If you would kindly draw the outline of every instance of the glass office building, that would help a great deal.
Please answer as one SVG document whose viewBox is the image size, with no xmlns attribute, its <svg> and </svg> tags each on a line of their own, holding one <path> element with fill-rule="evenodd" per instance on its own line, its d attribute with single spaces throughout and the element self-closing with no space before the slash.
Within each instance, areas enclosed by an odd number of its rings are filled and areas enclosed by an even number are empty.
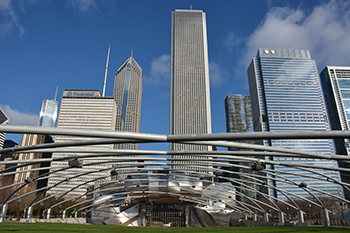
<svg viewBox="0 0 350 233">
<path fill-rule="evenodd" d="M 252 61 L 248 69 L 248 75 L 252 107 L 254 131 L 299 131 L 314 130 L 321 131 L 330 129 L 317 69 L 315 61 L 311 59 L 309 50 L 283 49 L 264 49 L 260 48 L 256 56 Z M 324 174 L 323 180 L 311 179 L 299 175 L 313 175 L 307 171 L 298 169 L 291 166 L 273 165 L 266 167 L 275 171 L 276 176 L 267 177 L 269 184 L 295 194 L 305 196 L 310 195 L 297 185 L 288 184 L 279 179 L 275 180 L 280 172 L 286 173 L 284 176 L 295 184 L 305 183 L 309 187 L 332 193 L 336 195 L 343 195 L 341 187 L 332 183 L 323 181 L 328 177 L 339 181 L 340 177 L 339 172 L 329 170 L 325 170 L 320 174 Z M 310 140 L 265 140 L 261 144 L 277 147 L 326 154 L 334 154 L 333 142 L 330 140 L 308 139 Z M 267 157 L 267 159 L 291 165 L 303 164 L 337 168 L 337 164 L 335 161 L 323 160 L 317 160 L 304 158 L 276 157 Z M 279 198 L 286 198 L 279 192 L 270 188 L 269 193 Z"/>
<path fill-rule="evenodd" d="M 350 120 L 350 67 L 336 66 L 327 66 L 320 74 L 324 95 L 325 97 L 332 130 L 349 130 L 350 128 L 349 124 Z M 344 155 L 350 155 L 350 144 L 349 139 L 335 139 L 336 153 Z M 343 182 L 350 183 L 350 176 L 349 172 L 341 172 L 341 178 Z M 350 165 L 347 163 L 339 162 L 339 167 L 350 169 Z M 350 191 L 344 190 L 346 198 L 350 199 Z"/>
<path fill-rule="evenodd" d="M 226 124 L 226 129 L 228 133 L 237 132 L 253 132 L 252 113 L 250 96 L 236 95 L 227 95 L 225 101 Z"/>
<path fill-rule="evenodd" d="M 228 133 L 249 132 L 253 132 L 252 110 L 251 105 L 251 101 L 250 96 L 238 95 L 228 95 L 225 99 L 226 126 L 226 130 Z M 224 176 L 232 178 L 236 178 L 241 180 L 245 187 L 249 186 L 253 189 L 253 181 L 246 176 L 249 171 L 238 167 L 221 167 L 221 169 L 227 170 L 235 172 L 240 172 L 246 175 L 242 176 L 237 174 L 229 173 L 224 172 Z M 250 197 L 255 197 L 254 193 L 244 188 L 240 188 L 241 184 L 239 183 L 235 183 L 238 187 L 236 188 L 237 194 L 237 199 L 243 201 L 248 200 L 247 196 Z M 255 140 L 239 140 L 239 142 L 248 143 L 255 143 Z M 234 163 L 236 164 L 246 166 L 248 163 Z M 241 150 L 236 148 L 228 148 L 228 150 Z M 239 194 L 242 193 L 243 195 Z"/>
<path fill-rule="evenodd" d="M 172 14 L 171 54 L 171 78 L 170 111 L 170 134 L 204 134 L 211 133 L 210 93 L 209 86 L 209 70 L 207 40 L 206 15 L 202 10 L 175 10 Z M 206 151 L 211 150 L 211 147 L 199 145 L 179 144 L 170 144 L 170 151 Z M 181 154 L 174 156 L 174 158 L 182 158 Z M 181 169 L 181 165 L 177 168 Z M 192 169 L 188 167 L 185 169 Z"/>
<path fill-rule="evenodd" d="M 114 90 L 114 96 L 117 106 L 117 113 L 116 130 L 120 131 L 124 131 L 138 133 L 140 132 L 141 101 L 142 95 L 142 69 L 135 60 L 132 56 L 119 68 L 115 77 Z M 138 149 L 140 144 L 124 144 L 120 146 L 124 149 Z"/>
<path fill-rule="evenodd" d="M 39 126 L 48 127 L 55 127 L 56 119 L 57 119 L 58 103 L 57 101 L 49 100 L 44 100 L 42 104 L 39 121 Z"/>
</svg>

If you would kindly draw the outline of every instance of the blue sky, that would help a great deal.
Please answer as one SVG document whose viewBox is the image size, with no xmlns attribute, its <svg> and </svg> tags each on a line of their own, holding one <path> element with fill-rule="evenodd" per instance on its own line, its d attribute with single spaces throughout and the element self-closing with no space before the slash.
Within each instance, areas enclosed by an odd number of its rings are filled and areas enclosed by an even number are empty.
<svg viewBox="0 0 350 233">
<path fill-rule="evenodd" d="M 111 49 L 106 92 L 106 96 L 112 96 L 114 77 L 118 68 L 129 58 L 132 49 L 135 59 L 143 69 L 143 89 L 141 119 L 141 132 L 146 133 L 169 134 L 170 52 L 171 12 L 177 9 L 200 9 L 206 13 L 211 85 L 212 128 L 214 133 L 225 132 L 225 119 L 224 100 L 227 94 L 249 94 L 246 69 L 259 47 L 272 48 L 309 49 L 318 66 L 319 72 L 327 65 L 350 65 L 350 5 L 348 1 L 311 0 L 305 1 L 293 0 L 251 0 L 247 1 L 225 0 L 216 1 L 202 0 L 136 0 L 132 1 L 110 0 L 0 0 L 0 106 L 9 117 L 11 125 L 38 125 L 38 117 L 43 99 L 53 99 L 57 85 L 59 102 L 64 89 L 98 89 L 102 91 L 108 45 Z M 19 142 L 22 136 L 8 134 L 6 138 Z"/>
</svg>

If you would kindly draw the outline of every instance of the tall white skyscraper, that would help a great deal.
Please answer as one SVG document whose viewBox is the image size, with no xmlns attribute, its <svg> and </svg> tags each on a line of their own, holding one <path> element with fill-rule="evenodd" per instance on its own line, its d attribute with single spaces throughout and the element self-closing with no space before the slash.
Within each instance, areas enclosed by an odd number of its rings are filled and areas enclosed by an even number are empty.
<svg viewBox="0 0 350 233">
<path fill-rule="evenodd" d="M 76 90 L 66 89 L 64 91 L 60 106 L 59 116 L 57 124 L 58 128 L 82 129 L 105 130 L 116 130 L 116 104 L 113 97 L 101 97 L 100 90 Z M 54 173 L 50 175 L 48 185 L 55 185 L 61 183 L 48 191 L 48 193 L 51 194 L 67 191 L 77 185 L 85 183 L 87 181 L 91 180 L 90 184 L 94 182 L 94 179 L 105 177 L 107 177 L 109 173 L 105 170 L 111 165 L 108 165 L 103 160 L 93 159 L 84 159 L 84 168 L 70 168 L 70 169 Z M 81 137 L 57 135 L 54 142 L 61 142 L 87 140 L 92 140 L 97 138 L 87 137 Z M 51 163 L 51 171 L 59 170 L 60 168 L 65 167 L 69 164 L 67 161 L 55 161 Z M 99 149 L 105 149 L 114 148 L 114 145 L 93 145 L 91 146 L 84 146 L 84 148 Z M 86 184 L 75 189 L 70 193 L 74 195 L 84 194 L 86 191 Z M 55 158 L 68 156 L 81 155 L 77 153 L 53 153 L 52 157 Z M 87 172 L 84 176 L 75 177 L 77 174 L 82 172 L 82 169 Z M 85 166 L 90 163 L 96 163 L 96 164 L 89 166 Z M 100 172 L 95 172 L 100 170 Z"/>
<path fill-rule="evenodd" d="M 325 131 L 330 129 L 316 65 L 308 50 L 290 49 L 264 49 L 260 48 L 256 56 L 252 61 L 248 69 L 248 76 L 252 108 L 254 131 L 303 131 L 307 130 L 318 131 Z M 342 189 L 340 186 L 324 181 L 329 179 L 340 180 L 339 171 L 325 170 L 315 170 L 329 177 L 322 180 L 318 180 L 306 177 L 309 175 L 316 175 L 306 171 L 294 168 L 290 166 L 273 165 L 266 167 L 274 170 L 278 176 L 280 173 L 289 172 L 283 176 L 297 184 L 305 183 L 309 187 L 318 189 L 338 195 L 342 195 Z M 263 140 L 264 145 L 304 151 L 323 154 L 334 154 L 334 150 L 332 140 L 324 139 L 310 139 L 306 140 Z M 311 165 L 334 168 L 338 167 L 336 161 L 315 159 L 301 158 L 296 159 L 289 157 L 282 158 L 274 157 L 265 157 L 271 160 L 292 165 L 304 164 Z M 286 183 L 279 179 L 275 180 L 273 176 L 269 174 L 268 179 L 269 184 L 298 195 L 309 196 L 309 194 L 300 187 Z M 280 198 L 285 198 L 283 194 L 274 190 L 270 189 L 270 194 Z"/>
<path fill-rule="evenodd" d="M 209 77 L 209 69 L 208 56 L 207 39 L 206 16 L 204 12 L 200 10 L 175 10 L 172 14 L 171 54 L 171 85 L 170 108 L 170 134 L 204 134 L 211 133 L 211 117 L 210 100 Z M 175 151 L 202 151 L 211 150 L 209 146 L 204 146 L 184 144 L 170 144 L 170 150 Z M 177 155 L 173 158 L 180 158 L 184 156 Z"/>
</svg>

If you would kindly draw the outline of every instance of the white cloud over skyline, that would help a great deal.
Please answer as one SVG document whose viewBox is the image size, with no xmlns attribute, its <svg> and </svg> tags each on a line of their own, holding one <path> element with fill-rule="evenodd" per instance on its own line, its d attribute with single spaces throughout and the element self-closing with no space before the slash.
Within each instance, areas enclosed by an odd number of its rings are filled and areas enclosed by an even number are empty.
<svg viewBox="0 0 350 233">
<path fill-rule="evenodd" d="M 209 72 L 210 82 L 211 86 L 216 88 L 221 86 L 225 78 L 228 74 L 227 72 L 221 69 L 220 65 L 214 62 L 210 62 L 209 65 Z"/>
<path fill-rule="evenodd" d="M 4 20 L 1 22 L 0 20 L 0 39 L 10 35 L 16 28 L 19 32 L 21 37 L 25 33 L 25 29 L 20 22 L 19 16 L 18 12 L 25 12 L 27 8 L 42 1 L 43 0 L 27 0 L 23 1 L 5 0 L 0 0 L 0 17 L 2 16 Z M 108 8 L 114 9 L 116 6 L 116 2 L 113 0 L 106 1 L 86 0 L 65 0 L 66 4 L 66 7 L 71 8 L 77 13 L 83 15 L 90 15 L 94 12 L 99 11 L 98 7 L 98 3 L 108 6 Z"/>
<path fill-rule="evenodd" d="M 349 59 L 350 49 L 350 45 L 349 41 L 350 35 L 350 2 L 346 1 L 339 1 L 333 0 L 317 6 L 308 14 L 304 11 L 299 9 L 293 9 L 286 7 L 279 7 L 273 8 L 267 13 L 265 18 L 249 37 L 246 39 L 246 52 L 242 62 L 245 67 L 248 67 L 250 61 L 256 54 L 258 48 L 278 48 L 301 49 L 306 49 L 310 50 L 312 58 L 316 61 L 319 68 L 322 69 L 327 65 L 350 65 Z"/>
<path fill-rule="evenodd" d="M 79 13 L 85 14 L 89 14 L 91 11 L 98 10 L 98 7 L 95 0 L 66 0 L 68 6 L 73 8 Z"/>
<path fill-rule="evenodd" d="M 169 85 L 170 83 L 170 55 L 166 54 L 164 54 L 157 58 L 152 57 L 152 62 L 151 62 L 149 75 L 145 78 L 145 82 L 148 83 L 160 85 Z"/>
<path fill-rule="evenodd" d="M 4 17 L 4 21 L 0 23 L 0 37 L 3 38 L 8 35 L 16 28 L 17 28 L 21 36 L 25 33 L 24 27 L 20 24 L 20 23 L 18 15 L 15 10 L 12 0 L 1 0 L 0 3 L 0 14 Z"/>
<path fill-rule="evenodd" d="M 5 113 L 9 119 L 9 125 L 18 125 L 33 126 L 37 126 L 39 121 L 39 115 L 32 114 L 28 113 L 24 113 L 11 108 L 9 105 L 0 105 L 1 108 Z"/>
<path fill-rule="evenodd" d="M 233 48 L 239 46 L 241 44 L 242 40 L 242 38 L 238 36 L 232 31 L 230 31 L 225 39 L 223 43 L 224 43 L 225 47 L 227 48 L 229 52 L 232 52 Z"/>
</svg>

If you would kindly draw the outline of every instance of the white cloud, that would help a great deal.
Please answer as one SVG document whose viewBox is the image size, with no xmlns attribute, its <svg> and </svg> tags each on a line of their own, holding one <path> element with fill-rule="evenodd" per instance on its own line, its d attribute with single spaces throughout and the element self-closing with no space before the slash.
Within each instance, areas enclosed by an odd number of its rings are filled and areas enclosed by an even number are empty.
<svg viewBox="0 0 350 233">
<path fill-rule="evenodd" d="M 327 65 L 350 65 L 349 59 L 350 49 L 350 45 L 349 41 L 350 35 L 350 2 L 346 1 L 340 1 L 332 0 L 328 2 L 317 6 L 308 14 L 304 11 L 299 9 L 292 9 L 285 7 L 272 8 L 267 14 L 265 19 L 248 38 L 246 42 L 246 52 L 245 56 L 242 60 L 243 65 L 247 68 L 251 60 L 256 54 L 258 48 L 278 48 L 301 49 L 306 49 L 310 50 L 312 58 L 317 62 L 319 69 L 323 69 Z"/>
<path fill-rule="evenodd" d="M 233 48 L 239 46 L 241 42 L 242 41 L 240 37 L 236 36 L 234 32 L 232 31 L 230 31 L 224 41 L 224 45 L 225 45 L 229 52 L 232 52 Z"/>
<path fill-rule="evenodd" d="M 214 62 L 210 62 L 209 65 L 209 72 L 210 82 L 212 87 L 220 87 L 223 82 L 225 78 L 228 74 L 226 71 L 222 70 L 218 64 Z"/>
<path fill-rule="evenodd" d="M 32 125 L 33 126 L 37 126 L 39 121 L 39 115 L 38 115 L 27 113 L 20 112 L 14 109 L 13 109 L 8 105 L 0 105 L 1 108 L 5 113 L 9 119 L 9 124 L 12 125 L 24 125 L 28 126 Z"/>
<path fill-rule="evenodd" d="M 0 37 L 2 38 L 8 35 L 16 28 L 20 31 L 20 35 L 23 35 L 25 31 L 22 25 L 20 24 L 18 15 L 15 10 L 12 0 L 1 0 L 0 3 L 0 13 L 3 17 L 5 21 L 0 23 Z"/>
<path fill-rule="evenodd" d="M 157 58 L 153 58 L 151 64 L 149 77 L 146 78 L 145 81 L 146 82 L 154 84 L 167 85 L 169 85 L 170 81 L 170 55 L 166 54 L 163 55 Z"/>
<path fill-rule="evenodd" d="M 68 6 L 74 8 L 78 13 L 87 14 L 94 10 L 98 10 L 98 8 L 95 0 L 66 0 Z"/>
</svg>

